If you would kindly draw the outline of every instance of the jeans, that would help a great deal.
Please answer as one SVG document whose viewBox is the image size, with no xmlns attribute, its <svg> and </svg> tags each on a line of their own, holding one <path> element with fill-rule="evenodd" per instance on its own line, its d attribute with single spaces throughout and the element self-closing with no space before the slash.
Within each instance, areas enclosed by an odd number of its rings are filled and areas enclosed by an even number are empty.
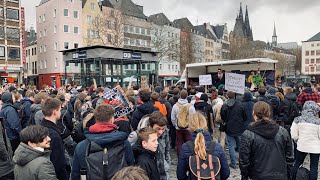
<svg viewBox="0 0 320 180">
<path fill-rule="evenodd" d="M 176 130 L 176 141 L 177 155 L 179 156 L 180 151 L 183 143 L 184 143 L 191 140 L 190 134 L 189 130 Z"/>
<path fill-rule="evenodd" d="M 236 166 L 236 159 L 235 152 L 236 148 L 239 149 L 240 147 L 240 136 L 231 136 L 227 135 L 227 139 L 228 143 L 229 151 L 231 163 L 231 165 Z"/>
<path fill-rule="evenodd" d="M 319 156 L 320 154 L 309 154 L 310 156 L 310 180 L 317 180 L 318 174 L 318 170 Z M 296 177 L 297 172 L 299 167 L 303 164 L 304 160 L 308 153 L 301 152 L 297 150 L 295 156 L 295 161 L 294 165 L 292 169 L 292 178 L 295 179 Z"/>
</svg>

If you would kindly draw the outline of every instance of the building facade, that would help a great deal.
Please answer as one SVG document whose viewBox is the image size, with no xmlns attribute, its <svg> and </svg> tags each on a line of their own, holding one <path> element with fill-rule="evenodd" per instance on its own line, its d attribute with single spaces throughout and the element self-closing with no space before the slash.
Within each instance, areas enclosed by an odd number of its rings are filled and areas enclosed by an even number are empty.
<svg viewBox="0 0 320 180">
<path fill-rule="evenodd" d="M 37 38 L 38 62 L 39 84 L 41 88 L 45 84 L 51 86 L 59 87 L 64 84 L 62 80 L 66 79 L 64 72 L 65 72 L 62 56 L 61 50 L 77 48 L 82 46 L 82 0 L 42 0 L 36 8 L 37 26 Z M 73 67 L 67 67 L 71 69 Z"/>
<path fill-rule="evenodd" d="M 21 27 L 21 19 L 23 18 L 21 15 L 21 5 L 19 0 L 0 0 L 0 71 L 1 75 L 0 80 L 0 84 L 7 83 L 22 82 L 23 70 L 22 63 L 22 35 L 20 31 Z"/>
<path fill-rule="evenodd" d="M 305 75 L 309 75 L 312 76 L 318 83 L 320 80 L 320 32 L 319 32 L 308 40 L 303 42 L 302 43 L 302 56 L 301 69 L 301 73 Z"/>
<path fill-rule="evenodd" d="M 26 51 L 26 66 L 25 70 L 27 71 L 27 76 L 28 74 L 26 81 L 27 84 L 31 84 L 37 86 L 38 86 L 39 82 L 38 84 L 38 61 L 37 42 L 37 36 L 34 29 L 32 27 L 29 32 L 26 32 L 27 36 L 25 37 L 27 37 L 26 42 L 27 40 Z"/>
</svg>

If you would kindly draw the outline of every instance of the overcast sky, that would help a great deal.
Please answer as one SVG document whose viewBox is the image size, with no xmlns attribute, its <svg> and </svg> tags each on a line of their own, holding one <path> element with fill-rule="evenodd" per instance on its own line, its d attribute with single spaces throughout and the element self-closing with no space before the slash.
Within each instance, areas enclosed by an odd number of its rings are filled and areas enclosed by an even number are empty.
<svg viewBox="0 0 320 180">
<path fill-rule="evenodd" d="M 245 6 L 248 5 L 250 24 L 252 27 L 254 40 L 272 41 L 273 25 L 275 21 L 278 38 L 278 42 L 297 42 L 301 45 L 301 41 L 307 40 L 320 31 L 320 25 L 319 21 L 320 13 L 320 0 L 235 0 L 154 0 L 134 0 L 132 1 L 138 4 L 144 6 L 144 11 L 147 16 L 153 14 L 163 12 L 172 21 L 179 18 L 187 17 L 194 25 L 201 24 L 205 22 L 209 22 L 214 25 L 227 23 L 228 31 L 233 30 L 236 16 L 239 10 L 240 2 L 241 1 L 243 5 L 243 13 L 245 13 Z M 27 28 L 36 23 L 35 6 L 39 4 L 40 0 L 22 0 L 22 6 L 24 6 L 26 10 L 26 26 Z"/>
</svg>

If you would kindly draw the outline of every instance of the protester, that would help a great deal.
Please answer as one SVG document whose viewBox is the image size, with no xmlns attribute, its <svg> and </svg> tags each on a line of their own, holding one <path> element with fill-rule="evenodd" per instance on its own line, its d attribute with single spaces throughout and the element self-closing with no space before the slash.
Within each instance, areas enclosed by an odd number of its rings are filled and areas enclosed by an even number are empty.
<svg viewBox="0 0 320 180">
<path fill-rule="evenodd" d="M 178 179 L 192 179 L 191 176 L 192 173 L 189 168 L 189 157 L 193 155 L 197 155 L 202 160 L 206 160 L 208 153 L 219 158 L 220 163 L 221 167 L 220 172 L 221 180 L 227 180 L 230 174 L 230 168 L 229 170 L 227 159 L 223 150 L 220 144 L 211 141 L 210 133 L 206 130 L 208 129 L 207 125 L 207 121 L 201 113 L 197 112 L 195 114 L 191 115 L 189 123 L 189 129 L 191 133 L 191 141 L 193 144 L 193 149 L 189 148 L 187 143 L 184 143 L 178 158 L 178 162 L 176 174 Z M 187 174 L 188 171 L 188 176 Z"/>
<path fill-rule="evenodd" d="M 30 124 L 37 125 L 41 124 L 42 121 L 44 117 L 43 111 L 42 113 L 41 108 L 41 102 L 43 102 L 48 96 L 49 95 L 45 92 L 41 92 L 37 94 L 36 94 L 34 98 L 34 104 L 32 104 L 30 108 L 32 113 L 30 117 Z"/>
<path fill-rule="evenodd" d="M 63 141 L 60 135 L 61 133 L 57 124 L 57 121 L 60 119 L 61 115 L 61 101 L 58 99 L 49 97 L 42 101 L 41 104 L 41 109 L 43 113 L 44 117 L 44 118 L 41 123 L 41 125 L 48 128 L 49 130 L 49 136 L 51 140 L 50 146 L 52 151 L 50 157 L 50 159 L 54 166 L 57 177 L 57 179 L 61 180 L 65 180 L 70 178 L 67 172 L 67 167 L 65 158 L 64 153 L 65 155 L 65 150 Z"/>
<path fill-rule="evenodd" d="M 312 87 L 311 89 L 311 84 L 309 83 L 304 83 L 303 86 L 303 90 L 299 95 L 297 99 L 298 104 L 300 107 L 301 110 L 303 106 L 306 101 L 313 101 L 317 103 L 320 103 L 320 95 L 317 93 L 313 92 Z"/>
<path fill-rule="evenodd" d="M 212 106 L 208 103 L 208 99 L 209 99 L 207 94 L 203 93 L 202 93 L 198 101 L 194 104 L 195 110 L 202 112 L 207 121 L 208 129 L 211 135 L 213 132 L 214 127 L 213 120 L 213 111 Z"/>
<path fill-rule="evenodd" d="M 154 91 L 151 95 L 151 99 L 154 103 L 154 106 L 159 109 L 159 110 L 165 117 L 167 114 L 166 106 L 162 103 L 159 101 L 160 95 L 159 97 L 159 93 L 155 92 Z"/>
<path fill-rule="evenodd" d="M 76 102 L 75 100 L 74 107 L 75 117 L 76 121 L 80 121 L 81 116 L 82 106 L 85 102 L 85 98 L 88 96 L 86 94 L 81 92 L 77 97 Z"/>
<path fill-rule="evenodd" d="M 93 98 L 92 99 L 92 107 L 95 108 L 100 105 L 103 104 L 104 104 L 103 99 L 104 93 L 104 89 L 102 87 L 98 87 L 95 91 L 96 95 L 95 93 L 96 96 Z"/>
<path fill-rule="evenodd" d="M 158 147 L 158 143 L 157 138 L 158 140 L 157 132 L 155 129 L 148 127 L 141 129 L 138 134 L 138 143 L 133 146 L 133 150 L 135 159 L 135 164 L 143 169 L 147 174 L 149 178 L 149 179 L 156 180 L 160 180 L 160 177 L 159 172 L 157 166 L 156 152 Z"/>
<path fill-rule="evenodd" d="M 246 122 L 245 120 L 244 124 L 245 130 L 252 121 L 253 123 L 253 115 L 252 117 L 254 103 L 253 101 L 253 97 L 251 92 L 250 91 L 246 91 L 243 96 L 242 101 L 242 105 L 245 111 L 246 115 Z"/>
<path fill-rule="evenodd" d="M 13 180 L 14 178 L 14 174 L 13 172 L 14 168 L 14 164 L 12 159 L 13 153 L 11 145 L 9 139 L 5 130 L 3 126 L 3 119 L 0 119 L 0 179 L 3 180 Z"/>
<path fill-rule="evenodd" d="M 271 117 L 271 112 L 270 107 L 267 103 L 263 102 L 257 102 L 253 108 L 254 123 L 250 124 L 249 126 L 241 136 L 241 142 L 239 156 L 239 165 L 241 173 L 243 179 L 281 179 L 285 180 L 290 179 L 290 171 L 293 164 L 293 153 L 292 142 L 290 136 L 286 130 L 275 123 L 273 121 L 270 117 Z"/>
<path fill-rule="evenodd" d="M 318 114 L 320 111 L 320 107 L 313 101 L 306 101 L 303 106 L 302 115 L 294 119 L 291 128 L 291 134 L 292 138 L 297 144 L 297 151 L 295 151 L 295 161 L 294 166 L 292 170 L 292 178 L 295 179 L 298 169 L 304 161 L 306 156 L 309 154 L 310 158 L 310 180 L 316 180 L 318 177 L 318 169 L 320 150 L 320 119 L 318 118 Z"/>
<path fill-rule="evenodd" d="M 29 126 L 22 130 L 20 134 L 20 138 L 21 142 L 15 153 L 13 159 L 15 163 L 14 174 L 15 180 L 36 179 L 57 180 L 56 175 L 54 167 L 50 159 L 50 142 L 51 140 L 49 136 L 49 132 L 48 128 L 38 125 L 32 125 L 34 126 Z"/>
<path fill-rule="evenodd" d="M 114 175 L 114 177 L 110 180 L 149 180 L 148 176 L 147 176 L 145 171 L 142 168 L 134 166 L 130 166 L 122 169 Z"/>
<path fill-rule="evenodd" d="M 34 100 L 35 94 L 34 92 L 29 90 L 25 93 L 25 97 L 21 100 L 22 106 L 22 108 L 23 112 L 19 114 L 22 114 L 21 121 L 22 128 L 24 128 L 30 124 L 30 120 L 29 122 L 32 113 L 31 112 L 31 105 L 33 104 Z"/>
</svg>

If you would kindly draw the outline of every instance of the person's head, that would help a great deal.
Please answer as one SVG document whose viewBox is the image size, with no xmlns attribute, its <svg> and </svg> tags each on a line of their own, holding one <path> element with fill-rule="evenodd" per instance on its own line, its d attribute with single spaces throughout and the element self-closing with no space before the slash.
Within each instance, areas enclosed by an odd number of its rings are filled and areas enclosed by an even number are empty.
<svg viewBox="0 0 320 180">
<path fill-rule="evenodd" d="M 37 94 L 34 96 L 34 102 L 35 104 L 39 104 L 48 97 L 48 94 L 45 92 L 41 92 Z"/>
<path fill-rule="evenodd" d="M 9 88 L 9 92 L 15 91 L 17 89 L 13 86 L 10 86 Z"/>
<path fill-rule="evenodd" d="M 104 95 L 104 89 L 100 87 L 96 89 L 96 94 L 101 97 Z"/>
<path fill-rule="evenodd" d="M 314 115 L 316 115 L 319 111 L 320 113 L 320 107 L 313 101 L 306 101 L 303 106 L 302 110 L 304 111 L 302 112 L 310 112 Z"/>
<path fill-rule="evenodd" d="M 201 100 L 204 102 L 207 102 L 208 100 L 209 99 L 207 94 L 206 93 L 202 93 L 204 94 L 201 94 L 200 99 Z"/>
<path fill-rule="evenodd" d="M 180 93 L 180 98 L 182 99 L 186 99 L 188 96 L 188 94 L 186 90 L 182 90 Z"/>
<path fill-rule="evenodd" d="M 191 89 L 190 91 L 190 95 L 196 95 L 197 91 L 196 93 L 196 89 Z"/>
<path fill-rule="evenodd" d="M 255 121 L 260 121 L 269 122 L 273 121 L 271 119 L 271 114 L 270 105 L 268 103 L 261 101 L 259 101 L 255 103 L 253 107 L 253 116 Z"/>
<path fill-rule="evenodd" d="M 311 88 L 311 84 L 309 83 L 303 83 L 303 89 L 302 87 L 303 90 L 307 88 Z"/>
<path fill-rule="evenodd" d="M 150 90 L 147 88 L 143 88 L 145 89 L 141 89 L 139 92 L 139 96 L 142 102 L 145 102 L 143 103 L 150 101 Z"/>
<path fill-rule="evenodd" d="M 138 141 L 139 143 L 144 149 L 149 150 L 153 152 L 156 152 L 158 145 L 158 140 L 157 130 L 154 129 L 150 127 L 145 127 L 140 130 L 138 134 Z"/>
<path fill-rule="evenodd" d="M 180 89 L 178 88 L 174 88 L 172 92 L 174 96 L 175 95 L 179 95 Z"/>
<path fill-rule="evenodd" d="M 65 97 L 65 93 L 61 93 L 57 95 L 56 98 L 60 100 L 62 104 L 61 106 L 64 107 L 65 107 L 65 106 L 67 102 Z"/>
<path fill-rule="evenodd" d="M 138 85 L 134 85 L 133 87 L 133 91 L 134 90 L 138 91 L 139 90 L 139 86 Z"/>
<path fill-rule="evenodd" d="M 151 100 L 154 101 L 158 101 L 159 99 L 159 93 L 155 92 L 154 91 L 151 95 Z"/>
<path fill-rule="evenodd" d="M 20 102 L 22 98 L 22 96 L 19 92 L 15 91 L 12 91 L 12 92 L 14 96 L 14 102 Z"/>
<path fill-rule="evenodd" d="M 276 92 L 275 94 L 280 100 L 281 101 L 285 100 L 284 99 L 284 95 L 280 92 Z"/>
<path fill-rule="evenodd" d="M 51 139 L 49 136 L 49 132 L 48 128 L 40 125 L 30 125 L 32 126 L 28 126 L 21 131 L 19 135 L 20 139 L 20 141 L 32 147 L 33 148 L 38 147 L 46 149 L 50 148 L 50 143 Z"/>
<path fill-rule="evenodd" d="M 255 75 L 255 72 L 253 70 L 249 73 L 252 75 Z"/>
<path fill-rule="evenodd" d="M 12 93 L 8 92 L 4 92 L 2 95 L 2 102 L 5 103 L 9 104 L 13 104 L 14 100 L 14 95 Z"/>
<path fill-rule="evenodd" d="M 20 84 L 20 88 L 23 89 L 25 88 L 25 84 Z"/>
<path fill-rule="evenodd" d="M 59 120 L 61 115 L 61 104 L 62 104 L 60 100 L 56 98 L 47 97 L 44 101 L 41 102 L 41 108 L 44 115 L 46 119 L 51 119 Z"/>
<path fill-rule="evenodd" d="M 82 93 L 86 94 L 87 96 L 88 92 L 88 88 L 83 87 L 79 89 L 79 92 Z"/>
<path fill-rule="evenodd" d="M 214 86 L 208 89 L 208 93 L 213 93 L 217 91 L 216 87 Z"/>
<path fill-rule="evenodd" d="M 200 86 L 198 89 L 199 92 L 205 93 L 205 87 L 204 86 Z"/>
<path fill-rule="evenodd" d="M 275 95 L 276 91 L 276 89 L 272 87 L 271 86 L 268 90 L 268 94 Z"/>
<path fill-rule="evenodd" d="M 293 88 L 289 87 L 285 87 L 284 90 L 284 95 L 286 95 L 290 93 L 293 93 Z"/>
<path fill-rule="evenodd" d="M 160 94 L 160 97 L 163 99 L 167 99 L 168 93 L 166 91 L 162 91 Z"/>
<path fill-rule="evenodd" d="M 196 138 L 194 144 L 195 144 L 194 149 L 195 153 L 203 160 L 207 159 L 206 158 L 206 150 L 205 141 L 203 133 L 206 131 L 207 131 L 207 121 L 206 119 L 201 112 L 196 112 L 195 114 L 191 115 L 190 114 L 189 125 L 189 130 L 193 133 L 197 133 Z"/>
<path fill-rule="evenodd" d="M 149 123 L 150 127 L 156 130 L 157 132 L 158 137 L 159 137 L 165 132 L 167 124 L 168 123 L 167 120 L 166 116 L 164 116 L 161 112 L 157 111 L 156 111 L 152 113 L 149 118 Z"/>
<path fill-rule="evenodd" d="M 149 179 L 146 173 L 143 169 L 138 166 L 129 166 L 124 168 L 123 168 L 114 175 L 111 180 L 149 180 Z"/>
<path fill-rule="evenodd" d="M 228 99 L 235 99 L 235 92 L 231 91 L 227 91 L 226 95 Z"/>
<path fill-rule="evenodd" d="M 219 74 L 221 74 L 221 69 L 219 68 L 217 72 Z"/>
<path fill-rule="evenodd" d="M 258 90 L 259 95 L 264 96 L 266 93 L 266 88 L 264 87 L 260 88 Z"/>
<path fill-rule="evenodd" d="M 98 106 L 97 106 L 95 110 L 94 111 L 94 117 L 96 122 L 102 122 L 113 123 L 114 121 L 114 110 L 112 106 L 111 105 L 103 104 Z"/>
<path fill-rule="evenodd" d="M 26 98 L 27 98 L 33 102 L 34 102 L 34 99 L 35 95 L 34 91 L 29 90 L 26 92 L 26 96 L 25 94 Z"/>
</svg>

